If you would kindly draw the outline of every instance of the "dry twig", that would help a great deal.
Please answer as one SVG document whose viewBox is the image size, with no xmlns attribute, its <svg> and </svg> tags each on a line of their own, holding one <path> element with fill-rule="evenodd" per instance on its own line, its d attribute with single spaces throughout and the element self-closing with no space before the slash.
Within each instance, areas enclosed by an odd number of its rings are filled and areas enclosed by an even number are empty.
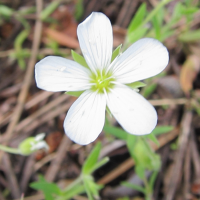
<svg viewBox="0 0 200 200">
<path fill-rule="evenodd" d="M 8 182 L 11 194 L 12 194 L 13 198 L 19 198 L 21 194 L 17 180 L 17 179 L 14 172 L 12 168 L 12 163 L 11 165 L 10 159 L 8 154 L 4 154 L 3 158 L 3 162 L 5 166 L 5 172 Z"/>
<path fill-rule="evenodd" d="M 179 148 L 177 152 L 173 169 L 170 179 L 171 180 L 166 193 L 166 200 L 172 200 L 174 199 L 175 191 L 176 191 L 179 180 L 180 174 L 182 170 L 183 159 L 185 154 L 186 147 L 190 131 L 192 119 L 192 115 L 193 116 L 191 111 L 187 111 L 185 114 L 185 115 L 182 122 L 182 130 L 181 134 L 179 138 Z"/>
<path fill-rule="evenodd" d="M 46 173 L 45 178 L 47 181 L 51 181 L 52 182 L 56 178 L 56 174 L 57 175 L 60 168 L 60 166 L 65 156 L 67 151 L 69 148 L 71 144 L 71 142 L 67 136 L 63 136 L 62 142 L 61 143 L 58 149 L 57 154 L 55 157 L 55 158 L 52 162 Z"/>
<path fill-rule="evenodd" d="M 8 141 L 7 141 L 2 144 L 7 145 L 10 138 L 12 137 L 14 131 L 17 124 L 19 120 L 24 107 L 24 105 L 27 95 L 31 82 L 33 76 L 34 68 L 36 61 L 37 54 L 40 42 L 40 40 L 42 29 L 42 23 L 38 17 L 37 21 L 36 22 L 34 34 L 33 44 L 32 48 L 31 57 L 29 61 L 27 70 L 25 76 L 24 80 L 23 85 L 18 98 L 18 102 L 15 108 L 15 110 L 12 117 L 12 120 L 9 125 L 5 134 L 6 134 L 6 138 Z M 37 14 L 39 17 L 41 10 L 42 12 L 42 2 L 41 0 L 37 0 L 36 2 L 37 10 Z M 1 151 L 0 154 L 0 162 L 1 164 L 2 154 L 3 156 L 3 151 Z"/>
</svg>

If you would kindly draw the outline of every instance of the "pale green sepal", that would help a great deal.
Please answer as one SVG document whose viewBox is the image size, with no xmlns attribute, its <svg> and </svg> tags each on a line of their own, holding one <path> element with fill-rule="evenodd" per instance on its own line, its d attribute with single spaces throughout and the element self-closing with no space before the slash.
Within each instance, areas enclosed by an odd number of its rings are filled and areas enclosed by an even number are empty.
<svg viewBox="0 0 200 200">
<path fill-rule="evenodd" d="M 120 49 L 121 51 L 122 44 L 121 44 L 113 51 L 112 55 L 111 62 L 120 54 Z"/>
<path fill-rule="evenodd" d="M 133 83 L 126 84 L 127 86 L 133 89 L 135 89 L 146 86 L 146 84 L 142 82 L 138 81 L 137 82 L 133 82 Z"/>
<path fill-rule="evenodd" d="M 32 152 L 31 147 L 32 149 L 32 144 L 36 143 L 35 142 L 35 138 L 34 137 L 30 137 L 26 139 L 21 143 L 20 143 L 19 147 L 18 147 L 21 153 L 21 154 L 26 155 L 30 155 Z"/>
<path fill-rule="evenodd" d="M 72 96 L 78 97 L 85 91 L 67 91 L 69 92 L 66 92 L 64 93 Z"/>
<path fill-rule="evenodd" d="M 74 60 L 75 61 L 81 65 L 89 69 L 90 69 L 85 60 L 84 57 L 75 52 L 76 51 L 71 50 L 71 53 Z"/>
<path fill-rule="evenodd" d="M 110 117 L 112 117 L 112 114 L 109 108 L 106 106 L 106 110 Z"/>
<path fill-rule="evenodd" d="M 20 153 L 20 154 L 25 155 L 29 155 L 38 150 L 44 148 L 48 150 L 48 148 L 49 148 L 47 144 L 43 139 L 45 136 L 45 134 L 43 133 L 40 134 L 34 137 L 29 137 L 24 140 L 19 144 L 18 149 Z"/>
</svg>

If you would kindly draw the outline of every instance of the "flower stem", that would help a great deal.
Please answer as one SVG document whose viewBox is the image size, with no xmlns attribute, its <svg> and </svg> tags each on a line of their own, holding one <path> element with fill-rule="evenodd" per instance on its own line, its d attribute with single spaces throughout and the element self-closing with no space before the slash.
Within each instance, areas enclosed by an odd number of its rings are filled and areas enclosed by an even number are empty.
<svg viewBox="0 0 200 200">
<path fill-rule="evenodd" d="M 19 149 L 9 147 L 1 145 L 0 146 L 0 150 L 2 150 L 8 153 L 17 154 L 21 154 L 19 150 Z"/>
<path fill-rule="evenodd" d="M 106 164 L 109 160 L 109 159 L 110 158 L 106 157 L 104 158 L 98 162 L 92 167 L 88 173 L 91 174 L 92 173 L 97 169 Z"/>
<path fill-rule="evenodd" d="M 79 177 L 69 185 L 64 189 L 64 193 L 68 192 L 70 190 L 78 185 L 82 182 L 82 180 L 81 176 Z"/>
<path fill-rule="evenodd" d="M 151 13 L 150 12 L 148 16 L 147 14 L 147 16 L 144 20 L 139 27 L 142 27 L 143 26 L 151 20 L 160 9 L 171 1 L 173 0 L 164 0 L 160 2 Z"/>
<path fill-rule="evenodd" d="M 146 175 L 143 180 L 145 187 L 146 192 L 145 195 L 145 200 L 152 200 L 151 196 L 152 196 L 149 186 L 148 179 L 147 181 Z"/>
</svg>

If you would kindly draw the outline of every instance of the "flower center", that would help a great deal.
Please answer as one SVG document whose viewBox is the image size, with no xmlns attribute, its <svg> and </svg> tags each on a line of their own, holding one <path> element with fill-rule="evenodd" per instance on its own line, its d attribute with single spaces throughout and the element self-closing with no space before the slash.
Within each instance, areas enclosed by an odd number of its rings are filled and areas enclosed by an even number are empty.
<svg viewBox="0 0 200 200">
<path fill-rule="evenodd" d="M 96 76 L 96 74 L 92 74 L 91 79 L 91 83 L 93 83 L 92 87 L 91 88 L 92 91 L 98 91 L 98 93 L 104 93 L 104 91 L 105 89 L 107 93 L 108 92 L 111 91 L 108 89 L 113 88 L 114 84 L 111 82 L 115 80 L 112 76 L 112 74 L 108 72 L 107 75 L 104 70 L 102 72 L 98 71 L 97 74 Z"/>
</svg>

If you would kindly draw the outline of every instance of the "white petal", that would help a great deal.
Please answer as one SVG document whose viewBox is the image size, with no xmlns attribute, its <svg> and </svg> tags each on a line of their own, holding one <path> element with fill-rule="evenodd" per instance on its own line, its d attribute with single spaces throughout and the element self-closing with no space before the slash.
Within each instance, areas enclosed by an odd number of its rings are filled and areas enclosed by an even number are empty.
<svg viewBox="0 0 200 200">
<path fill-rule="evenodd" d="M 90 88 L 89 77 L 91 72 L 89 70 L 75 62 L 61 57 L 53 56 L 50 56 L 46 57 L 36 64 L 35 69 L 35 76 L 36 82 L 38 87 L 45 90 L 54 92 L 59 91 L 78 91 L 85 90 L 89 88 Z"/>
<path fill-rule="evenodd" d="M 46 142 L 44 141 L 40 141 L 40 142 L 33 144 L 33 146 L 31 148 L 32 151 L 42 149 L 42 148 L 49 149 L 49 148 Z"/>
<path fill-rule="evenodd" d="M 66 117 L 64 122 L 64 126 L 65 132 L 70 139 L 79 144 L 84 145 L 88 144 L 94 141 L 102 131 L 104 125 L 105 117 L 106 100 L 104 95 L 102 94 L 98 94 L 98 93 L 87 90 L 76 100 L 69 110 Z"/>
<path fill-rule="evenodd" d="M 107 104 L 111 112 L 116 119 L 123 128 L 128 132 L 134 135 L 143 135 L 151 133 L 152 131 L 155 127 L 157 123 L 157 114 L 153 106 L 145 99 L 139 94 L 133 90 L 132 90 L 126 86 L 116 86 L 113 90 L 106 95 L 108 95 L 107 100 Z"/>
<path fill-rule="evenodd" d="M 41 133 L 35 136 L 35 141 L 40 141 L 44 139 L 45 135 L 45 133 Z"/>
<path fill-rule="evenodd" d="M 168 52 L 166 48 L 163 44 L 156 40 L 151 38 L 143 38 L 145 39 L 141 39 L 136 42 L 125 51 L 122 55 L 118 57 L 116 61 L 112 67 L 112 69 L 117 80 L 118 81 L 122 83 L 129 83 L 148 78 L 156 75 L 162 71 L 164 70 L 167 65 L 169 60 L 169 56 Z"/>
<path fill-rule="evenodd" d="M 103 13 L 93 12 L 89 17 L 78 26 L 77 32 L 80 45 L 82 52 L 87 63 L 93 72 L 94 72 L 98 69 L 102 69 L 108 67 L 111 61 L 113 42 L 112 27 L 109 19 Z"/>
</svg>

